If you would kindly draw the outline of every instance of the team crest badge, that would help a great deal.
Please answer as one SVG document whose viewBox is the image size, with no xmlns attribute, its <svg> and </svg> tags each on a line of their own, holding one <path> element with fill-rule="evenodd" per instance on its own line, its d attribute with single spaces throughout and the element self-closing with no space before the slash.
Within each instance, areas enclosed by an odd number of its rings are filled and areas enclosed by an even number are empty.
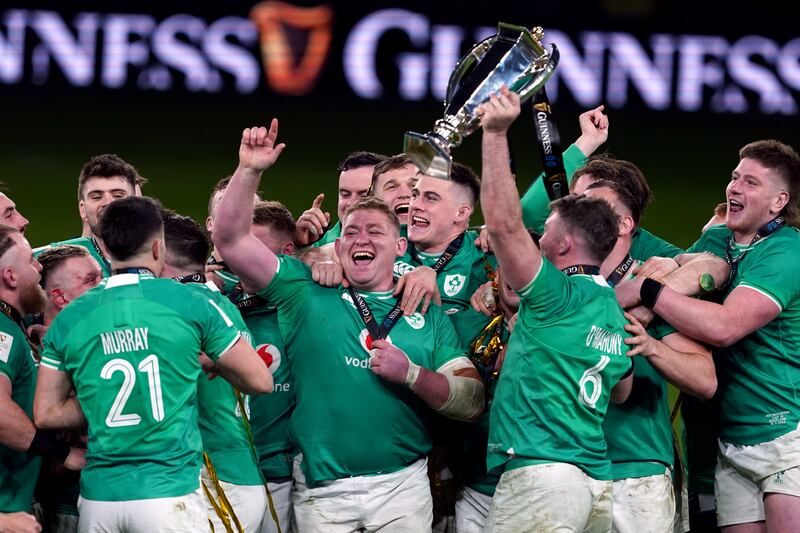
<svg viewBox="0 0 800 533">
<path fill-rule="evenodd" d="M 415 313 L 410 316 L 405 316 L 403 317 L 410 327 L 417 330 L 422 329 L 425 325 L 425 318 L 419 313 Z"/>
<path fill-rule="evenodd" d="M 456 274 L 451 275 L 446 275 L 444 283 L 444 291 L 446 295 L 451 297 L 456 295 L 461 291 L 465 284 L 466 278 L 464 275 Z"/>
<path fill-rule="evenodd" d="M 281 361 L 281 353 L 279 349 L 273 345 L 269 344 L 261 344 L 256 349 L 257 353 L 268 367 L 272 374 L 279 368 Z"/>
</svg>

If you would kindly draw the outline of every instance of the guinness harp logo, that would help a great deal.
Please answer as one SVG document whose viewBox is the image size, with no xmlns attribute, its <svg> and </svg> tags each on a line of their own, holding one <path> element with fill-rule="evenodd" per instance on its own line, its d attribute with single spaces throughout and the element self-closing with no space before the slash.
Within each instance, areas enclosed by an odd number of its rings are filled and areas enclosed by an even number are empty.
<svg viewBox="0 0 800 533">
<path fill-rule="evenodd" d="M 538 111 L 546 112 L 547 113 L 552 114 L 552 112 L 551 108 L 549 104 L 544 102 L 538 102 L 533 105 L 533 108 Z"/>
<path fill-rule="evenodd" d="M 266 77 L 270 87 L 277 92 L 294 95 L 302 95 L 307 93 L 314 87 L 331 45 L 333 12 L 327 5 L 310 8 L 297 7 L 281 2 L 269 0 L 255 5 L 250 12 L 250 17 L 256 25 L 260 34 L 260 45 Z"/>
</svg>

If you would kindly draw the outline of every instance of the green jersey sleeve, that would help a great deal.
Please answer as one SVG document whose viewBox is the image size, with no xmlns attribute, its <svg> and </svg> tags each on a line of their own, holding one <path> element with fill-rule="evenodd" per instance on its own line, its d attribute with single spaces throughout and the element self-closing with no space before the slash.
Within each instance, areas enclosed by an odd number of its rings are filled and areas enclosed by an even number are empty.
<svg viewBox="0 0 800 533">
<path fill-rule="evenodd" d="M 540 269 L 530 283 L 516 292 L 525 303 L 529 313 L 541 320 L 557 315 L 567 306 L 570 294 L 570 287 L 567 276 L 560 271 L 546 258 L 542 257 Z"/>
<path fill-rule="evenodd" d="M 544 184 L 543 173 L 536 177 L 521 199 L 522 213 L 523 221 L 526 227 L 534 228 L 536 231 L 541 233 L 546 219 L 550 212 L 549 205 L 551 201 L 548 196 Z M 568 182 L 571 182 L 573 174 L 586 163 L 586 157 L 575 144 L 571 144 L 568 148 L 562 155 Z"/>
<path fill-rule="evenodd" d="M 26 353 L 29 349 L 27 343 L 20 333 L 16 335 L 12 331 L 3 324 L 0 327 L 0 372 L 8 377 L 12 385 L 22 371 L 21 363 L 25 361 Z"/>
<path fill-rule="evenodd" d="M 466 352 L 461 347 L 461 343 L 454 327 L 451 321 L 447 316 L 440 312 L 440 308 L 436 307 L 431 307 L 428 312 L 433 315 L 434 314 L 438 315 L 437 318 L 435 334 L 435 341 L 433 357 L 433 370 L 437 371 L 444 365 L 450 361 L 459 357 L 466 357 Z"/>
<path fill-rule="evenodd" d="M 294 309 L 305 301 L 311 284 L 316 284 L 312 281 L 310 268 L 300 261 L 292 257 L 278 255 L 278 266 L 275 274 L 269 284 L 256 294 L 285 311 L 290 309 Z"/>
<path fill-rule="evenodd" d="M 63 359 L 63 352 L 62 347 L 63 337 L 56 323 L 54 323 L 48 330 L 42 341 L 42 351 L 40 357 L 40 364 L 49 368 L 60 371 L 66 372 Z"/>
<path fill-rule="evenodd" d="M 742 268 L 734 283 L 734 286 L 744 286 L 756 290 L 771 299 L 783 311 L 800 293 L 800 278 L 797 274 L 795 265 L 800 264 L 800 247 L 792 246 L 772 246 L 762 248 L 759 261 L 748 264 L 747 268 Z"/>
<path fill-rule="evenodd" d="M 198 299 L 205 299 L 205 305 L 192 306 L 192 310 L 197 310 L 196 320 L 200 324 L 202 333 L 201 338 L 201 349 L 211 360 L 216 360 L 227 352 L 240 338 L 239 329 L 232 319 L 215 300 L 213 295 L 198 295 Z"/>
<path fill-rule="evenodd" d="M 682 249 L 655 235 L 642 228 L 638 228 L 632 240 L 630 251 L 630 255 L 635 259 L 645 261 L 651 257 L 667 257 L 672 258 L 685 252 Z"/>
</svg>

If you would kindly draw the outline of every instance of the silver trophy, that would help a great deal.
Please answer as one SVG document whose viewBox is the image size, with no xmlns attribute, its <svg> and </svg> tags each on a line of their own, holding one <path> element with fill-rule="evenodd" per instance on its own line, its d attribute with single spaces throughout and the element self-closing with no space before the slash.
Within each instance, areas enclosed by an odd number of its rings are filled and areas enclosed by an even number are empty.
<svg viewBox="0 0 800 533">
<path fill-rule="evenodd" d="M 445 102 L 445 113 L 442 119 L 437 120 L 432 131 L 427 134 L 409 132 L 405 134 L 404 151 L 423 174 L 448 180 L 452 162 L 451 149 L 460 145 L 465 137 L 480 128 L 480 118 L 475 115 L 476 108 L 498 92 L 503 85 L 519 95 L 523 102 L 534 95 L 553 74 L 559 59 L 559 52 L 554 44 L 549 52 L 542 46 L 543 29 L 537 26 L 531 30 L 521 26 L 499 23 L 498 33 L 474 45 L 470 51 L 459 60 L 449 80 Z"/>
</svg>

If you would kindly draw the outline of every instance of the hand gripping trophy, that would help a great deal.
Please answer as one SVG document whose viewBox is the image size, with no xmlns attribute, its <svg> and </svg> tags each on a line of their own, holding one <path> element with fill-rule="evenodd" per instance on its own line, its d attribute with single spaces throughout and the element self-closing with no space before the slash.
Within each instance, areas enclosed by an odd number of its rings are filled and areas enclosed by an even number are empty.
<svg viewBox="0 0 800 533">
<path fill-rule="evenodd" d="M 533 96 L 553 74 L 559 59 L 559 53 L 554 44 L 549 52 L 541 45 L 544 34 L 542 27 L 536 27 L 531 31 L 524 27 L 501 23 L 498 26 L 498 33 L 474 45 L 470 51 L 459 60 L 449 80 L 445 101 L 445 116 L 437 120 L 432 131 L 426 134 L 408 132 L 405 136 L 404 151 L 425 175 L 445 179 L 449 178 L 452 161 L 450 150 L 460 145 L 463 138 L 480 128 L 480 118 L 474 113 L 477 107 L 506 85 L 524 101 Z"/>
</svg>

